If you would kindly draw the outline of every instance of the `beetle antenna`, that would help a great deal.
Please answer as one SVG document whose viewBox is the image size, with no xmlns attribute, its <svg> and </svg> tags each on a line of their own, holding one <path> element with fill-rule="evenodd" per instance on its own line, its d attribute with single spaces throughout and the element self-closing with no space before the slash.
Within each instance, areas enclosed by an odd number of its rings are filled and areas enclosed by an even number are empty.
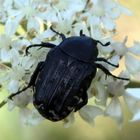
<svg viewBox="0 0 140 140">
<path fill-rule="evenodd" d="M 104 44 L 98 40 L 96 42 L 101 44 L 103 46 L 108 46 L 112 43 L 108 42 L 105 44 Z"/>
</svg>

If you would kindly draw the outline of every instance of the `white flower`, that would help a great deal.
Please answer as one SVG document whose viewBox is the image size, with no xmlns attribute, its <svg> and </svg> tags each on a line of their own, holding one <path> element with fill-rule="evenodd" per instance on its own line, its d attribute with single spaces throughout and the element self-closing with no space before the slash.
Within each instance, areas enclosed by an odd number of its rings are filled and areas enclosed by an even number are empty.
<svg viewBox="0 0 140 140">
<path fill-rule="evenodd" d="M 133 47 L 129 47 L 128 50 L 132 53 L 138 56 L 140 56 L 140 42 L 136 42 L 135 40 Z"/>
<path fill-rule="evenodd" d="M 10 100 L 8 100 L 8 110 L 12 111 L 10 110 L 12 110 L 17 106 L 22 109 L 23 108 L 24 108 L 32 101 L 33 95 L 31 91 L 32 90 L 27 90 L 23 92 L 23 93 L 16 96 L 15 95 L 15 99 L 14 97 L 12 101 Z"/>
<path fill-rule="evenodd" d="M 71 126 L 74 122 L 75 121 L 74 112 L 71 112 L 66 118 L 65 117 L 63 121 L 64 123 L 64 127 L 67 128 Z"/>
<path fill-rule="evenodd" d="M 140 44 L 139 42 L 135 42 L 133 46 L 129 48 L 125 45 L 127 41 L 127 37 L 125 37 L 124 41 L 122 43 L 118 42 L 112 43 L 112 47 L 118 55 L 123 56 L 124 56 L 125 60 L 125 65 L 127 70 L 130 74 L 134 75 L 140 71 L 140 62 L 134 55 L 140 56 Z"/>
<path fill-rule="evenodd" d="M 79 113 L 82 118 L 91 125 L 94 125 L 94 120 L 97 116 L 102 115 L 103 115 L 103 110 L 100 108 L 95 106 L 89 105 L 87 105 L 85 106 L 79 110 Z"/>
<path fill-rule="evenodd" d="M 10 62 L 10 52 L 5 49 L 1 49 L 0 53 L 0 57 L 3 62 Z"/>
<path fill-rule="evenodd" d="M 85 4 L 86 6 L 86 1 L 84 0 L 78 0 L 74 1 L 74 6 L 73 4 L 73 0 L 67 0 L 67 2 L 65 1 L 60 1 L 54 5 L 54 6 L 59 13 L 58 13 L 61 18 L 63 19 L 67 19 L 68 20 L 72 18 L 73 18 L 73 17 L 76 13 L 77 12 L 84 10 Z"/>
<path fill-rule="evenodd" d="M 113 49 L 113 51 L 114 49 L 116 53 L 121 56 L 124 55 L 128 52 L 128 49 L 125 44 L 126 44 L 128 37 L 126 36 L 123 41 L 124 42 L 117 42 L 111 43 L 111 45 Z"/>
<path fill-rule="evenodd" d="M 1 34 L 0 37 L 0 48 L 2 48 L 9 49 L 12 41 L 12 39 L 9 35 L 5 34 Z"/>
<path fill-rule="evenodd" d="M 24 0 L 25 1 L 21 0 L 14 0 L 13 3 L 14 7 L 12 7 L 12 8 L 8 10 L 8 20 L 6 22 L 6 26 L 9 28 L 6 28 L 6 30 L 11 29 L 10 32 L 10 34 L 15 33 L 17 28 L 21 21 L 25 21 L 22 19 L 26 19 L 27 21 L 27 31 L 31 31 L 29 30 L 33 29 L 38 32 L 39 31 L 40 31 L 42 24 L 41 25 L 42 18 L 41 20 L 42 14 L 42 13 L 40 9 L 45 7 L 46 5 L 45 3 L 41 4 L 40 5 L 37 1 L 35 2 L 36 1 Z"/>
<path fill-rule="evenodd" d="M 8 0 L 0 0 L 0 20 L 2 23 L 6 22 L 7 18 L 7 12 L 10 8 L 11 10 L 12 4 L 13 1 L 11 0 L 10 1 Z"/>
<path fill-rule="evenodd" d="M 11 18 L 7 19 L 5 26 L 5 33 L 10 36 L 14 35 L 17 30 L 18 26 L 20 21 L 19 20 L 15 20 Z"/>
<path fill-rule="evenodd" d="M 15 80 L 11 80 L 8 86 L 8 90 L 12 93 L 16 93 L 18 91 L 19 87 L 19 82 Z"/>
<path fill-rule="evenodd" d="M 104 27 L 105 28 L 110 31 L 114 29 L 115 29 L 116 25 L 114 21 L 116 19 L 123 13 L 128 14 L 126 15 L 131 15 L 130 11 L 127 9 L 119 5 L 119 3 L 115 1 L 109 0 L 92 0 L 93 3 L 93 7 L 91 11 L 89 12 L 92 12 L 93 16 L 89 16 L 89 22 L 93 23 L 94 27 L 95 25 L 99 25 L 100 27 L 101 23 Z"/>
<path fill-rule="evenodd" d="M 72 21 L 67 20 L 69 19 L 62 20 L 64 19 L 60 19 L 57 21 L 63 23 L 61 24 L 56 24 L 56 28 L 61 30 L 62 33 L 67 34 L 67 33 L 72 31 Z M 79 32 L 80 30 L 79 31 L 77 30 Z M 79 34 L 79 33 L 78 33 L 78 34 Z"/>
<path fill-rule="evenodd" d="M 1 34 L 0 37 L 0 49 L 1 47 L 0 52 L 0 60 L 3 62 L 10 62 L 10 57 L 11 59 L 10 52 L 10 45 L 12 41 L 11 37 L 10 36 L 5 34 Z"/>
<path fill-rule="evenodd" d="M 124 81 L 120 81 L 121 80 L 117 81 L 113 81 L 109 83 L 108 84 L 107 88 L 108 94 L 112 95 L 110 96 L 114 96 L 113 97 L 110 102 L 107 106 L 105 110 L 105 115 L 109 116 L 110 117 L 111 117 L 116 120 L 119 125 L 121 125 L 123 121 L 123 113 L 121 105 L 119 99 L 119 97 L 124 95 L 125 93 L 124 84 L 126 84 L 122 82 Z"/>
<path fill-rule="evenodd" d="M 1 22 L 5 22 L 6 20 L 6 14 L 4 10 L 2 9 L 0 9 L 0 20 Z"/>
<path fill-rule="evenodd" d="M 130 120 L 133 121 L 139 121 L 140 119 L 140 106 L 139 108 L 140 100 L 140 96 L 139 92 L 140 94 L 140 89 L 139 88 L 135 88 L 133 89 L 129 88 L 126 90 L 126 94 L 123 96 L 126 103 L 129 109 L 133 115 L 132 119 Z"/>
<path fill-rule="evenodd" d="M 32 44 L 38 44 L 42 42 L 46 42 L 43 40 L 50 38 L 52 38 L 55 34 L 56 33 L 52 32 L 49 28 L 43 31 L 43 32 L 36 35 L 37 36 L 32 39 Z M 46 47 L 46 49 L 47 49 L 47 48 Z"/>
<path fill-rule="evenodd" d="M 121 125 L 123 121 L 123 114 L 120 102 L 118 98 L 114 97 L 114 99 L 113 97 L 110 103 L 107 107 L 105 111 L 105 115 L 106 115 L 116 120 L 119 125 Z"/>
<path fill-rule="evenodd" d="M 124 85 L 124 81 L 120 81 L 122 80 L 118 81 L 113 81 L 109 83 L 108 84 L 108 88 L 107 89 L 108 93 L 112 95 L 113 96 L 118 97 L 122 95 L 123 95 L 123 94 L 125 91 Z"/>
<path fill-rule="evenodd" d="M 36 125 L 43 121 L 44 119 L 37 111 L 36 109 L 32 109 L 32 110 L 28 108 L 21 108 L 20 111 L 21 122 L 25 125 Z"/>
<path fill-rule="evenodd" d="M 98 106 L 99 105 L 106 106 L 107 99 L 108 97 L 108 93 L 107 92 L 104 84 L 100 82 L 96 82 L 95 84 L 94 82 L 94 86 L 95 86 L 97 90 L 96 89 L 97 92 L 95 96 L 96 97 L 95 102 Z"/>
</svg>

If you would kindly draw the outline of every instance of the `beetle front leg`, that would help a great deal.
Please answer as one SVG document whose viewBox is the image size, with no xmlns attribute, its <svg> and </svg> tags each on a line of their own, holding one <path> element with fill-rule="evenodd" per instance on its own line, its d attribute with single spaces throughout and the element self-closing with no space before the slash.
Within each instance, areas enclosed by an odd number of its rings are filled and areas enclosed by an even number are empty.
<svg viewBox="0 0 140 140">
<path fill-rule="evenodd" d="M 41 44 L 37 44 L 29 45 L 26 49 L 25 51 L 27 56 L 28 52 L 29 54 L 28 50 L 33 47 L 37 47 L 41 48 L 45 47 L 46 48 L 54 48 L 56 45 L 55 44 L 42 42 Z"/>
<path fill-rule="evenodd" d="M 9 98 L 11 101 L 13 97 L 21 93 L 26 90 L 32 86 L 36 85 L 35 84 L 35 82 L 40 71 L 43 67 L 44 66 L 44 62 L 40 62 L 37 66 L 36 69 L 32 75 L 29 83 L 26 87 L 21 90 L 17 91 L 19 92 L 14 93 L 7 97 L 8 98 L 0 103 L 0 108 L 6 104 Z"/>
</svg>

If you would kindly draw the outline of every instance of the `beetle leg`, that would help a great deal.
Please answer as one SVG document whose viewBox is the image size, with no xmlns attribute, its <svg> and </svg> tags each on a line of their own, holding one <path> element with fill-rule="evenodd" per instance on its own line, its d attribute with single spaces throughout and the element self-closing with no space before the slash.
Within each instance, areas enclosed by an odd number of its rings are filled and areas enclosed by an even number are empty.
<svg viewBox="0 0 140 140">
<path fill-rule="evenodd" d="M 11 99 L 15 96 L 19 94 L 24 91 L 30 87 L 35 85 L 35 82 L 39 73 L 43 66 L 44 62 L 40 62 L 40 64 L 39 62 L 34 72 L 31 77 L 29 84 L 28 83 L 27 87 L 24 88 L 16 93 L 10 95 L 8 98 Z"/>
<path fill-rule="evenodd" d="M 19 94 L 29 88 L 31 86 L 28 86 L 19 91 L 15 93 L 10 95 L 11 96 L 6 97 L 8 98 L 4 100 L 0 103 L 0 108 L 6 104 L 9 99 L 12 100 L 12 98 L 18 94 Z"/>
<path fill-rule="evenodd" d="M 61 37 L 63 41 L 65 38 L 66 38 L 64 34 L 58 32 L 53 29 L 51 25 L 50 29 L 55 33 Z"/>
<path fill-rule="evenodd" d="M 48 43 L 42 42 L 41 44 L 37 44 L 29 45 L 26 49 L 25 51 L 27 56 L 28 52 L 29 54 L 28 50 L 33 47 L 38 47 L 43 48 L 44 47 L 48 48 L 52 48 L 56 46 L 55 44 L 50 43 L 46 42 Z"/>
<path fill-rule="evenodd" d="M 107 70 L 104 66 L 100 64 L 96 64 L 96 67 L 101 69 L 106 75 L 109 75 L 117 79 L 126 80 L 130 80 L 128 78 L 118 77 L 110 73 L 109 70 Z"/>
<path fill-rule="evenodd" d="M 24 88 L 21 90 L 15 93 L 14 93 L 7 97 L 8 98 L 0 103 L 0 108 L 6 104 L 9 98 L 11 101 L 13 97 L 21 93 L 26 90 L 32 86 L 36 85 L 35 84 L 35 82 L 39 73 L 43 66 L 44 62 L 40 62 L 37 66 L 36 69 L 31 77 L 29 84 Z"/>
<path fill-rule="evenodd" d="M 104 44 L 98 40 L 95 41 L 103 46 L 109 46 L 110 44 L 110 42 L 108 42 L 105 44 Z"/>
<path fill-rule="evenodd" d="M 44 65 L 44 62 L 39 62 L 34 72 L 31 77 L 29 84 L 29 85 L 34 86 L 35 85 L 35 81 L 36 81 L 39 73 L 42 69 Z"/>
<path fill-rule="evenodd" d="M 110 65 L 115 67 L 119 67 L 119 65 L 116 65 L 109 62 L 107 60 L 103 58 L 98 58 L 94 61 L 102 61 L 109 64 Z"/>
</svg>

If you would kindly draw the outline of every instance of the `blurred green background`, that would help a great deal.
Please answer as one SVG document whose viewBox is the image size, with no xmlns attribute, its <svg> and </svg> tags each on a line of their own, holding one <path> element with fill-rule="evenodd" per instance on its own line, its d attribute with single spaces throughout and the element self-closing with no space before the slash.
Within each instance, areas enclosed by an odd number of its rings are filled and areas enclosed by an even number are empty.
<svg viewBox="0 0 140 140">
<path fill-rule="evenodd" d="M 128 119 L 130 119 L 130 115 L 128 112 L 127 108 L 123 107 L 125 111 L 125 120 L 124 125 L 123 125 L 121 130 L 119 130 L 117 125 L 114 121 L 109 118 L 105 117 L 98 117 L 96 120 L 95 125 L 96 126 L 92 127 L 90 125 L 85 122 L 77 115 L 75 123 L 69 128 L 64 128 L 62 122 L 54 123 L 47 120 L 36 126 L 23 126 L 20 121 L 18 112 L 18 108 L 11 112 L 10 113 L 7 109 L 7 105 L 1 109 L 0 110 L 0 140 L 119 140 L 139 140 L 140 138 L 140 122 L 130 123 L 128 123 Z M 117 22 L 118 30 L 118 34 L 115 38 L 119 40 L 123 40 L 123 39 L 127 34 L 128 36 L 128 44 L 132 44 L 133 40 L 137 40 L 140 41 L 140 0 L 120 0 L 121 3 L 127 7 L 133 12 L 133 16 L 131 17 L 121 16 L 119 20 Z"/>
</svg>

